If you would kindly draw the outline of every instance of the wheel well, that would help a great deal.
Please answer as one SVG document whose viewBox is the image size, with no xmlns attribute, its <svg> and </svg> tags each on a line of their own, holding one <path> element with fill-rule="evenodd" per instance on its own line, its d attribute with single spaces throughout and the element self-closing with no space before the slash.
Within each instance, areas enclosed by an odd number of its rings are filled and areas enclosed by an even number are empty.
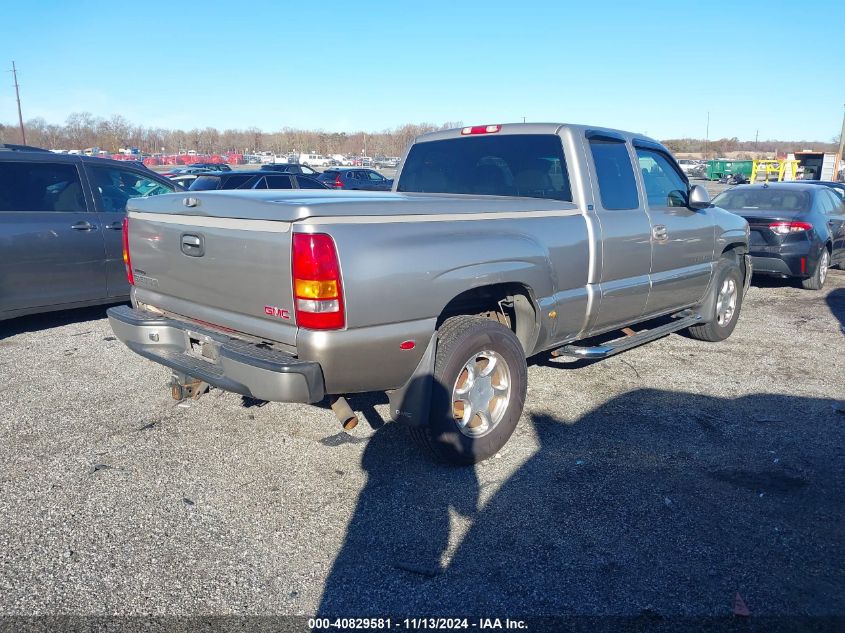
<svg viewBox="0 0 845 633">
<path fill-rule="evenodd" d="M 721 254 L 722 257 L 730 253 L 735 257 L 742 255 L 748 252 L 748 249 L 746 245 L 741 243 L 733 243 L 726 245 Z"/>
<path fill-rule="evenodd" d="M 477 316 L 498 321 L 513 331 L 519 340 L 526 354 L 532 351 L 538 335 L 537 311 L 532 293 L 527 287 L 517 283 L 503 283 L 473 288 L 457 295 L 446 305 L 438 317 L 437 328 L 449 317 L 463 315 Z"/>
</svg>

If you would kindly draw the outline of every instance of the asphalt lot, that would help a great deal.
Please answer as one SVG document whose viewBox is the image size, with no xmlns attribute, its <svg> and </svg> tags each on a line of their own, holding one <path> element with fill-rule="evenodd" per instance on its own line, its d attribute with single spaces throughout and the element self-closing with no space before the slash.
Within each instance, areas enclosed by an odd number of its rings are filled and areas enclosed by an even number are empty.
<svg viewBox="0 0 845 633">
<path fill-rule="evenodd" d="M 613 614 L 647 619 L 729 616 L 738 591 L 754 617 L 779 616 L 845 616 L 845 385 L 845 271 L 832 271 L 826 289 L 816 294 L 778 281 L 756 281 L 747 296 L 736 332 L 728 341 L 712 345 L 675 335 L 596 364 L 563 364 L 541 356 L 532 360 L 526 409 L 516 433 L 500 455 L 470 470 L 434 465 L 416 451 L 403 429 L 387 422 L 386 399 L 368 395 L 349 400 L 366 420 L 346 435 L 328 408 L 258 403 L 218 391 L 177 407 L 168 395 L 168 371 L 137 356 L 115 340 L 100 308 L 17 319 L 0 326 L 0 614 L 168 614 L 504 615 Z"/>
</svg>

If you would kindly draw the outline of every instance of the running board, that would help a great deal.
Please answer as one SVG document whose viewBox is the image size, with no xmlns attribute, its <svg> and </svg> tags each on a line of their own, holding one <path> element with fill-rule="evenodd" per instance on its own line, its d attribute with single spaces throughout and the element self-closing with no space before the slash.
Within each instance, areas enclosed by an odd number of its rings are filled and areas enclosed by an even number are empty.
<svg viewBox="0 0 845 633">
<path fill-rule="evenodd" d="M 566 345 L 552 351 L 551 355 L 555 357 L 563 356 L 582 359 L 603 359 L 652 341 L 699 323 L 701 319 L 700 314 L 679 318 L 659 327 L 616 339 L 601 345 L 588 347 L 573 345 Z"/>
</svg>

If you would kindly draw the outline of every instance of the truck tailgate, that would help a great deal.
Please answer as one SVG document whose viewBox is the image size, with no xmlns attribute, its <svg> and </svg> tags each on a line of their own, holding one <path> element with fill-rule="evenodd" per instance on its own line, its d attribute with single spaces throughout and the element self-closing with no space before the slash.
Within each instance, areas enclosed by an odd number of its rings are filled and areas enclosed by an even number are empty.
<svg viewBox="0 0 845 633">
<path fill-rule="evenodd" d="M 293 346 L 296 338 L 291 281 L 291 223 L 287 221 L 220 217 L 198 214 L 196 209 L 183 206 L 183 196 L 168 196 L 169 208 L 161 209 L 166 200 L 140 199 L 129 207 L 129 249 L 135 284 L 135 296 L 137 300 L 163 310 L 214 325 Z"/>
</svg>

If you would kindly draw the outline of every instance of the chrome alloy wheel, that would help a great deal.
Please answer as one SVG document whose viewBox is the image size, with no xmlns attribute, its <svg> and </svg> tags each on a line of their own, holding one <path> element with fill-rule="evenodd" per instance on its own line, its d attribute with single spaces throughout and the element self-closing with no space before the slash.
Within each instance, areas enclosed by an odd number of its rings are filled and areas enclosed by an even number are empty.
<svg viewBox="0 0 845 633">
<path fill-rule="evenodd" d="M 724 280 L 719 292 L 717 299 L 716 310 L 717 323 L 722 327 L 727 326 L 731 321 L 735 313 L 738 294 L 737 284 L 733 278 L 729 277 Z"/>
<path fill-rule="evenodd" d="M 454 418 L 461 432 L 468 437 L 480 437 L 490 432 L 502 419 L 510 401 L 512 388 L 510 369 L 502 356 L 495 351 L 485 350 L 475 354 L 465 363 L 463 368 L 459 373 L 452 390 L 452 405 Z"/>
<path fill-rule="evenodd" d="M 819 279 L 819 285 L 823 286 L 826 279 L 827 274 L 829 266 L 829 255 L 827 249 L 824 249 L 820 258 L 818 266 L 819 266 L 819 271 L 818 275 Z"/>
</svg>

